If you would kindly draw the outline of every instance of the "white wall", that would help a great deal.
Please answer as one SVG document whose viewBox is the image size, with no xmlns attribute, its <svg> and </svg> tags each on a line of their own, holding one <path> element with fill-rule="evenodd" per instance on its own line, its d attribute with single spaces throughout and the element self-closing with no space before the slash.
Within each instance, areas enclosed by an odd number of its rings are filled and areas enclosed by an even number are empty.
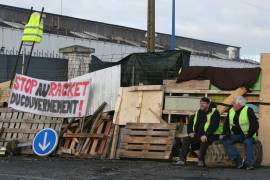
<svg viewBox="0 0 270 180">
<path fill-rule="evenodd" d="M 107 104 L 104 111 L 108 111 L 115 110 L 115 105 L 117 98 L 120 86 L 121 72 L 121 65 L 117 65 L 109 68 L 104 69 L 91 73 L 86 74 L 80 77 L 81 78 L 91 79 L 90 92 L 90 94 L 88 104 L 88 108 L 87 115 L 89 115 L 93 114 L 96 109 L 105 101 Z"/>
<path fill-rule="evenodd" d="M 207 57 L 195 55 L 191 55 L 190 60 L 190 66 L 211 66 L 216 67 L 233 68 L 246 68 L 259 67 L 259 65 L 249 63 L 241 62 L 234 60 L 229 60 L 214 58 Z"/>
<path fill-rule="evenodd" d="M 65 47 L 73 45 L 79 45 L 95 49 L 95 55 L 104 61 L 117 61 L 130 54 L 131 53 L 141 52 L 145 52 L 146 48 L 134 46 L 114 43 L 102 41 L 92 40 L 87 39 L 70 37 L 66 36 L 50 34 L 44 34 L 43 38 L 41 43 L 36 45 L 34 49 L 33 56 L 36 52 L 37 57 L 39 53 L 48 54 L 53 53 L 55 54 L 59 52 L 59 49 Z M 13 49 L 18 50 L 21 40 L 22 35 L 22 31 L 17 29 L 11 28 L 0 27 L 0 48 L 5 46 L 5 49 L 9 51 Z M 30 51 L 29 47 L 26 51 Z"/>
</svg>

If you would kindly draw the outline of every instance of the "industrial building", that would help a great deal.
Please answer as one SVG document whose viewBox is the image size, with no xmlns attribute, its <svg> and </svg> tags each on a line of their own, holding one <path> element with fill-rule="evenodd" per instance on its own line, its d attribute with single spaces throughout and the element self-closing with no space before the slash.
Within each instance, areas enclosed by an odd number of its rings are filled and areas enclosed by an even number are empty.
<svg viewBox="0 0 270 180">
<path fill-rule="evenodd" d="M 45 56 L 49 57 L 54 56 L 59 56 L 59 49 L 65 47 L 73 45 L 79 45 L 95 49 L 94 54 L 104 61 L 117 61 L 131 53 L 140 52 L 145 52 L 146 40 L 146 31 L 133 28 L 109 24 L 93 21 L 49 13 L 45 13 L 46 17 L 44 22 L 45 32 L 42 43 L 36 46 L 33 55 L 36 56 Z M 15 7 L 4 5 L 0 5 L 0 47 L 2 51 L 11 54 L 18 49 L 23 28 L 29 14 L 29 9 Z M 189 38 L 177 36 L 176 39 L 176 45 L 177 49 L 183 49 L 198 53 L 203 54 L 221 59 L 239 59 L 240 55 L 240 47 Z M 170 44 L 171 38 L 169 34 L 157 33 L 156 44 L 156 50 L 166 50 L 170 48 Z"/>
</svg>

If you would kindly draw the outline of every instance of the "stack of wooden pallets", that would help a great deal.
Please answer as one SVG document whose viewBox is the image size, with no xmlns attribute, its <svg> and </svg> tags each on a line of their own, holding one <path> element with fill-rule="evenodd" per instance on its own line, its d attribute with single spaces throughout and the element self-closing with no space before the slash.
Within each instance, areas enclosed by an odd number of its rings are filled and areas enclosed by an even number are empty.
<svg viewBox="0 0 270 180">
<path fill-rule="evenodd" d="M 142 159 L 140 158 L 147 159 L 170 159 L 170 157 L 174 140 L 176 127 L 175 124 L 155 123 L 128 123 L 123 131 L 120 135 L 120 149 L 119 147 L 120 158 L 137 158 Z"/>
<path fill-rule="evenodd" d="M 30 145 L 25 147 L 27 148 L 22 148 L 20 152 L 22 154 L 33 154 L 33 152 L 31 148 L 31 144 L 33 140 L 36 133 L 44 128 L 51 128 L 55 130 L 59 133 L 60 133 L 61 127 L 63 122 L 63 118 L 55 118 L 38 115 L 27 113 L 14 111 L 7 109 L 1 109 L 0 112 L 0 130 L 1 128 L 0 134 L 1 138 L 0 139 L 0 146 L 2 147 L 6 147 L 7 143 L 12 141 L 16 141 L 19 143 L 29 144 Z"/>
<path fill-rule="evenodd" d="M 63 125 L 63 129 L 62 130 L 63 134 L 62 136 L 64 141 L 60 145 L 58 152 L 59 155 L 73 155 L 81 157 L 91 158 L 96 157 L 101 158 L 105 158 L 108 153 L 109 149 L 109 145 L 111 140 L 113 126 L 112 121 L 112 114 L 108 113 L 104 113 L 101 111 L 105 108 L 106 103 L 101 105 L 99 109 L 90 117 L 79 119 L 79 121 L 73 120 L 67 124 Z"/>
</svg>

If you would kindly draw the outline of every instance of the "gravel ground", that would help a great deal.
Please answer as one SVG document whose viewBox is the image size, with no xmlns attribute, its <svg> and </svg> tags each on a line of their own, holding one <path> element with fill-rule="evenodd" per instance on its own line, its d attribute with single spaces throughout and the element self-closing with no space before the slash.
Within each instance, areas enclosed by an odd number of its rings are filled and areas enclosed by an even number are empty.
<svg viewBox="0 0 270 180">
<path fill-rule="evenodd" d="M 89 160 L 76 159 L 54 158 L 47 158 L 43 159 L 28 157 L 13 157 L 9 158 L 4 158 L 0 159 L 0 180 L 16 180 L 20 179 L 31 180 L 75 180 L 98 179 L 116 179 L 114 180 L 126 179 L 130 180 L 135 179 L 158 179 L 162 180 L 167 179 L 194 180 L 231 180 L 238 179 L 245 180 L 249 179 L 258 180 L 256 179 L 265 180 L 270 180 L 270 168 L 262 167 L 252 171 L 233 169 L 216 169 L 198 168 L 194 165 L 190 165 L 185 167 L 179 167 L 174 165 L 170 162 L 152 161 L 116 160 L 111 161 L 109 160 Z"/>
</svg>

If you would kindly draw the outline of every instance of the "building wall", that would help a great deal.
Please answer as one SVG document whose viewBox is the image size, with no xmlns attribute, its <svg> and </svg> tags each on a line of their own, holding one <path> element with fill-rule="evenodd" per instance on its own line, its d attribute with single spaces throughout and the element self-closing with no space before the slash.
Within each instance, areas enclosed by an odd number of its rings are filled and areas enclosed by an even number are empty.
<svg viewBox="0 0 270 180">
<path fill-rule="evenodd" d="M 108 61 L 112 62 L 117 61 L 130 54 L 131 53 L 141 52 L 145 52 L 146 50 L 145 48 L 128 45 L 114 43 L 103 41 L 92 40 L 72 37 L 59 35 L 49 34 L 45 33 L 40 44 L 36 44 L 33 54 L 35 56 L 44 56 L 48 57 L 52 56 L 55 57 L 59 56 L 59 49 L 65 47 L 75 45 L 79 45 L 95 49 L 95 53 L 92 55 L 95 55 L 104 61 Z M 0 27 L 0 48 L 5 46 L 5 51 L 12 53 L 18 51 L 19 46 L 22 35 L 22 30 L 12 28 Z M 29 47 L 25 50 L 28 52 L 31 51 Z"/>
<path fill-rule="evenodd" d="M 259 67 L 259 65 L 257 64 L 253 64 L 239 61 L 233 60 L 220 59 L 216 58 L 200 56 L 196 55 L 191 55 L 190 60 L 190 66 L 211 66 L 216 67 L 233 68 L 246 68 Z"/>
<path fill-rule="evenodd" d="M 111 39 L 118 37 L 141 44 L 143 40 L 146 41 L 146 36 L 145 38 L 146 31 L 138 29 L 109 24 L 88 20 L 54 14 L 49 13 L 45 12 L 46 16 L 45 23 L 45 27 L 47 31 L 58 34 L 64 34 L 68 35 L 70 31 L 81 32 L 85 32 L 85 31 L 99 34 L 107 37 Z M 240 53 L 240 48 L 235 46 L 195 39 L 185 37 L 177 36 L 176 39 L 176 47 L 181 47 L 190 48 L 199 51 L 214 53 L 220 53 L 218 54 L 228 55 L 227 48 L 230 47 L 236 47 L 237 51 L 238 58 Z M 26 9 L 15 7 L 3 5 L 0 4 L 0 18 L 1 18 L 7 21 L 25 23 L 29 14 L 29 9 Z M 169 34 L 157 33 L 156 43 L 162 46 L 166 49 L 170 48 L 171 41 L 171 37 Z"/>
</svg>

